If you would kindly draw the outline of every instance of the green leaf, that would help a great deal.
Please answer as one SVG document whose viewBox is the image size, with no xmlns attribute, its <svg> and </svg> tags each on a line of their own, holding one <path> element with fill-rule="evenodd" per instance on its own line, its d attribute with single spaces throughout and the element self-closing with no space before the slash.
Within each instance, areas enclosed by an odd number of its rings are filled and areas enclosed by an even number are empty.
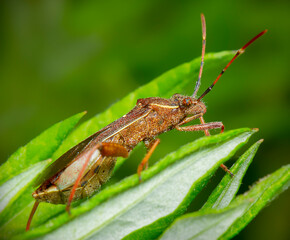
<svg viewBox="0 0 290 240">
<path fill-rule="evenodd" d="M 219 209 L 222 208 L 227 207 L 234 198 L 241 184 L 242 180 L 258 149 L 263 140 L 260 140 L 248 149 L 238 160 L 230 170 L 235 176 L 232 178 L 229 174 L 225 175 L 220 183 L 212 193 L 207 201 L 203 207 L 203 209 L 210 208 L 215 208 Z"/>
<path fill-rule="evenodd" d="M 222 239 L 229 239 L 236 235 L 266 206 L 277 197 L 281 193 L 289 188 L 290 184 L 290 165 L 285 165 L 287 166 L 282 167 L 278 170 L 272 174 L 262 179 L 256 184 L 251 188 L 251 190 L 242 195 L 237 197 L 232 204 L 234 205 L 236 204 L 240 205 L 244 203 L 249 202 L 249 204 L 244 211 L 243 215 L 239 218 L 237 220 L 227 231 L 222 237 Z"/>
<path fill-rule="evenodd" d="M 185 240 L 192 239 L 206 239 L 211 240 L 218 239 L 235 220 L 242 215 L 244 210 L 246 209 L 247 205 L 240 205 L 236 207 L 219 210 L 211 209 L 205 212 L 201 211 L 191 214 L 184 215 L 176 220 L 164 233 L 161 237 L 160 240 L 173 239 L 180 239 Z"/>
<path fill-rule="evenodd" d="M 0 186 L 1 197 L 0 195 L 0 226 L 6 224 L 12 218 L 14 214 L 22 210 L 23 207 L 26 207 L 27 203 L 23 198 L 24 191 L 28 188 L 43 170 L 50 164 L 51 160 L 43 161 L 35 164 L 24 172 L 9 180 Z M 28 204 L 31 200 L 31 190 L 30 193 L 30 198 Z M 23 200 L 18 201 L 19 197 Z M 13 209 L 13 211 L 10 210 Z"/>
<path fill-rule="evenodd" d="M 75 115 L 69 118 L 54 125 L 32 140 L 26 145 L 20 148 L 13 154 L 9 158 L 0 168 L 0 185 L 1 185 L 8 180 L 24 171 L 26 169 L 36 163 L 42 160 L 45 160 L 52 157 L 52 155 L 57 149 L 62 142 L 67 136 L 68 134 L 74 127 L 83 116 L 86 113 L 84 112 Z"/>
<path fill-rule="evenodd" d="M 99 239 L 119 239 L 125 237 L 128 239 L 148 239 L 155 238 L 178 216 L 184 212 L 189 204 L 206 183 L 211 176 L 221 163 L 227 160 L 244 144 L 255 131 L 248 129 L 240 129 L 209 137 L 204 137 L 184 146 L 174 153 L 170 154 L 143 173 L 144 183 L 138 185 L 138 177 L 136 174 L 127 178 L 119 183 L 111 186 L 90 199 L 84 202 L 79 206 L 74 208 L 72 212 L 74 219 L 69 218 L 66 212 L 33 229 L 29 232 L 21 235 L 21 239 L 27 239 L 40 236 L 44 239 L 59 239 L 63 238 L 76 239 L 86 238 Z M 47 233 L 54 229 L 51 233 Z"/>
<path fill-rule="evenodd" d="M 44 161 L 48 158 L 52 157 L 53 152 L 57 149 L 63 140 L 79 121 L 85 113 L 85 112 L 75 115 L 65 120 L 54 125 L 45 131 L 26 145 L 17 150 L 0 168 L 0 180 L 1 184 L 0 189 L 0 232 L 4 232 L 8 235 L 23 231 L 22 224 L 16 221 L 17 217 L 21 216 L 27 206 L 34 201 L 31 195 L 33 191 L 32 184 L 45 168 L 47 166 L 51 163 L 51 160 Z M 26 222 L 27 220 L 20 219 L 22 223 Z M 2 231 L 5 227 L 7 231 Z M 13 226 L 10 228 L 6 228 L 8 226 Z"/>
<path fill-rule="evenodd" d="M 162 240 L 169 239 L 230 239 L 242 230 L 258 213 L 262 209 L 270 202 L 289 187 L 290 183 L 290 165 L 281 168 L 269 176 L 261 180 L 245 194 L 238 197 L 227 207 L 222 209 L 212 209 L 208 208 L 191 214 L 184 215 L 175 220 L 171 226 L 164 232 L 160 239 Z"/>
</svg>

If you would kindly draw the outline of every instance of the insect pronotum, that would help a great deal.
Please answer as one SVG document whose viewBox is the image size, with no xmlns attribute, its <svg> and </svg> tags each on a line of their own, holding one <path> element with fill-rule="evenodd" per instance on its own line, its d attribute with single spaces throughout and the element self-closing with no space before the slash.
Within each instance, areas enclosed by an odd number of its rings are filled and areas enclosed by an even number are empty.
<svg viewBox="0 0 290 240">
<path fill-rule="evenodd" d="M 224 126 L 222 122 L 213 122 L 205 123 L 203 116 L 206 111 L 206 106 L 201 100 L 215 85 L 226 70 L 239 55 L 243 53 L 246 48 L 257 39 L 268 31 L 264 30 L 253 38 L 240 49 L 236 53 L 232 59 L 221 72 L 211 86 L 207 88 L 203 94 L 196 98 L 197 93 L 199 89 L 203 68 L 206 42 L 206 27 L 204 15 L 201 13 L 202 31 L 202 47 L 201 64 L 198 79 L 192 96 L 186 96 L 179 94 L 175 94 L 169 99 L 154 97 L 138 99 L 135 107 L 128 113 L 89 137 L 65 153 L 47 168 L 43 176 L 36 184 L 40 186 L 32 195 L 36 200 L 27 223 L 26 230 L 29 230 L 32 218 L 38 206 L 39 202 L 46 202 L 54 204 L 66 204 L 66 210 L 70 215 L 70 208 L 71 202 L 90 196 L 99 189 L 109 178 L 115 165 L 117 157 L 127 157 L 132 150 L 141 140 L 145 145 L 148 151 L 144 158 L 139 165 L 137 171 L 140 182 L 143 168 L 148 168 L 148 161 L 160 141 L 157 136 L 164 132 L 174 129 L 181 131 L 204 131 L 206 135 L 210 135 L 208 130 L 220 128 L 223 133 Z M 186 126 L 181 126 L 192 121 L 199 118 L 201 124 Z M 222 163 L 221 167 L 231 174 L 231 172 Z"/>
</svg>

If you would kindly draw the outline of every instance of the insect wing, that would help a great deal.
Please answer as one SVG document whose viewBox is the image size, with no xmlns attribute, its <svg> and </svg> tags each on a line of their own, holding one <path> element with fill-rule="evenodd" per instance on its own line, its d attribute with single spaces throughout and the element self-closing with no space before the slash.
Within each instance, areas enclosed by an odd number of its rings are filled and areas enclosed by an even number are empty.
<svg viewBox="0 0 290 240">
<path fill-rule="evenodd" d="M 147 116 L 152 110 L 151 108 L 145 107 L 140 107 L 136 106 L 128 113 L 122 117 L 113 122 L 106 127 L 109 128 L 105 131 L 101 133 L 99 137 L 104 141 L 111 137 L 115 135 L 124 129 L 140 119 Z"/>
<path fill-rule="evenodd" d="M 70 188 L 74 185 L 79 176 L 79 174 L 82 170 L 87 161 L 89 161 L 82 175 L 83 176 L 85 176 L 88 171 L 90 170 L 93 165 L 95 166 L 99 166 L 104 158 L 98 148 L 87 148 L 81 153 L 83 154 L 78 155 L 70 164 L 61 171 L 61 174 L 58 175 L 57 178 L 52 179 L 53 184 L 57 186 L 59 190 L 62 190 Z"/>
<path fill-rule="evenodd" d="M 80 143 L 73 147 L 52 163 L 52 164 L 48 166 L 40 176 L 35 182 L 32 186 L 36 187 L 42 183 L 46 180 L 50 178 L 66 167 L 74 161 L 79 154 L 85 150 L 89 143 L 98 137 L 105 129 L 102 129 L 81 142 Z"/>
<path fill-rule="evenodd" d="M 135 121 L 135 120 L 143 117 L 148 115 L 151 110 L 152 109 L 135 107 L 127 114 L 121 118 L 108 125 L 102 129 L 81 142 L 69 150 L 56 160 L 49 166 L 46 169 L 43 173 L 35 182 L 32 186 L 36 187 L 56 174 L 61 171 L 76 160 L 79 154 L 83 153 L 85 151 L 90 151 L 89 147 L 92 142 L 100 142 L 105 140 L 117 134 L 120 130 L 125 128 Z"/>
</svg>

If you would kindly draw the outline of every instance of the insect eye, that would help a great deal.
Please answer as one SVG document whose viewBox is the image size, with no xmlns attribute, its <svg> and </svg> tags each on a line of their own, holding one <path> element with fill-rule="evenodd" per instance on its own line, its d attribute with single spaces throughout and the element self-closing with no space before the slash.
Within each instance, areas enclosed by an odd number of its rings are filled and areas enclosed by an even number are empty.
<svg viewBox="0 0 290 240">
<path fill-rule="evenodd" d="M 188 106 L 192 104 L 192 100 L 189 98 L 185 98 L 183 101 L 183 105 L 186 106 Z"/>
</svg>

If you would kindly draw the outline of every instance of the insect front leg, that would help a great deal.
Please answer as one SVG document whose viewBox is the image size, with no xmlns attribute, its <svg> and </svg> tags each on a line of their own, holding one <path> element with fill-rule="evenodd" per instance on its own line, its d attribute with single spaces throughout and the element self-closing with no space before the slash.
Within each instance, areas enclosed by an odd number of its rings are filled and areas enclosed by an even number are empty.
<svg viewBox="0 0 290 240">
<path fill-rule="evenodd" d="M 202 118 L 203 114 L 201 113 L 194 115 L 186 118 L 179 123 L 178 126 L 180 126 L 190 122 L 198 118 Z"/>
<path fill-rule="evenodd" d="M 179 131 L 203 131 L 207 130 L 220 128 L 222 132 L 224 128 L 224 126 L 222 122 L 209 122 L 211 123 L 207 123 L 194 125 L 182 127 L 181 128 L 178 124 L 175 128 Z"/>
<path fill-rule="evenodd" d="M 198 119 L 200 119 L 201 124 L 205 124 L 205 122 L 203 116 L 202 116 Z M 208 130 L 204 130 L 206 136 L 210 136 L 210 134 Z"/>
<path fill-rule="evenodd" d="M 150 141 L 144 141 L 144 143 L 147 149 L 147 153 L 143 159 L 138 166 L 137 171 L 137 173 L 139 177 L 139 182 L 142 182 L 141 172 L 143 171 L 144 165 L 146 170 L 148 168 L 149 160 L 149 159 L 159 143 L 160 143 L 160 139 L 157 138 Z"/>
<path fill-rule="evenodd" d="M 224 171 L 228 173 L 233 177 L 234 175 L 227 167 L 226 165 L 222 164 L 220 166 Z M 202 116 L 199 118 L 202 124 L 206 124 L 205 123 L 203 116 Z M 208 130 L 204 130 L 206 136 L 210 136 L 210 134 Z M 224 130 L 224 126 L 221 130 L 221 134 Z"/>
<path fill-rule="evenodd" d="M 201 124 L 206 124 L 204 120 L 203 116 L 199 117 L 199 118 L 201 122 Z M 204 130 L 206 136 L 210 136 L 210 133 L 208 129 Z M 220 134 L 221 133 L 225 132 L 224 131 L 224 125 L 222 125 L 221 130 Z"/>
<path fill-rule="evenodd" d="M 93 156 L 96 151 L 99 150 L 101 155 L 103 156 L 120 157 L 124 157 L 124 158 L 128 157 L 128 151 L 125 147 L 120 144 L 108 142 L 100 142 L 95 145 L 90 151 L 90 153 L 87 158 L 81 170 L 78 175 L 78 177 L 74 184 L 70 194 L 66 208 L 67 211 L 70 215 L 70 206 L 75 194 L 77 187 L 78 187 L 90 160 Z"/>
<path fill-rule="evenodd" d="M 201 124 L 182 127 L 179 126 L 186 123 L 190 121 L 186 121 L 187 118 L 177 126 L 175 128 L 179 131 L 204 131 L 206 136 L 210 136 L 209 130 L 211 129 L 215 129 L 220 128 L 221 130 L 221 134 L 224 130 L 224 126 L 222 122 L 215 122 L 205 123 L 203 116 L 198 116 L 194 119 L 199 118 L 202 124 Z M 234 174 L 223 164 L 220 165 L 220 166 L 224 171 L 228 173 L 232 176 L 234 176 Z"/>
<path fill-rule="evenodd" d="M 203 113 L 199 113 L 199 114 L 194 115 L 186 118 L 178 124 L 175 128 L 180 131 L 204 131 L 206 136 L 210 136 L 210 134 L 208 130 L 212 129 L 221 128 L 221 134 L 224 130 L 224 126 L 222 122 L 217 122 L 205 123 L 204 119 L 203 118 Z M 184 127 L 179 127 L 194 120 L 199 118 L 201 122 L 201 124 L 199 125 L 195 125 Z"/>
</svg>

